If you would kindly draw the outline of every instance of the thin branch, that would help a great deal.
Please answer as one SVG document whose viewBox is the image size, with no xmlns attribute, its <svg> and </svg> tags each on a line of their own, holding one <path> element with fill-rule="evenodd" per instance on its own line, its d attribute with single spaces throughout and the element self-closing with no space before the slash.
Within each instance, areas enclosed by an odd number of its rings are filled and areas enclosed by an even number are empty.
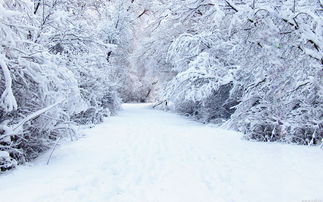
<svg viewBox="0 0 323 202">
<path fill-rule="evenodd" d="M 226 2 L 228 6 L 236 12 L 238 12 L 238 8 L 237 10 L 228 0 L 224 1 Z"/>
<path fill-rule="evenodd" d="M 14 133 L 16 131 L 21 127 L 27 122 L 33 119 L 34 119 L 44 113 L 50 110 L 59 104 L 60 104 L 64 101 L 66 100 L 64 99 L 62 100 L 61 100 L 52 105 L 49 106 L 35 112 L 31 114 L 25 118 L 16 125 L 15 126 L 13 130 Z"/>
</svg>

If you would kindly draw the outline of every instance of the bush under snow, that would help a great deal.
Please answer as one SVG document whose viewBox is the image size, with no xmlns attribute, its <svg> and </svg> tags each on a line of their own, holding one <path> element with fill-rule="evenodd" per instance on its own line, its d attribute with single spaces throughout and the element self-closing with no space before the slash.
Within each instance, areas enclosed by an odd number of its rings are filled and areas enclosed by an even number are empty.
<svg viewBox="0 0 323 202">
<path fill-rule="evenodd" d="M 167 7 L 172 11 L 164 21 L 173 22 L 180 21 L 181 25 L 175 24 L 166 29 L 176 37 L 172 40 L 164 39 L 168 47 L 167 56 L 163 57 L 164 62 L 159 64 L 161 69 L 168 69 L 171 74 L 175 74 L 165 86 L 160 99 L 173 103 L 176 111 L 195 117 L 205 122 L 212 121 L 218 123 L 226 121 L 225 126 L 244 132 L 246 138 L 259 141 L 279 141 L 291 143 L 314 145 L 320 144 L 323 137 L 323 124 L 322 120 L 323 108 L 322 78 L 323 52 L 322 5 L 316 1 L 239 1 L 217 1 L 200 0 L 196 1 L 174 2 L 173 6 Z M 156 31 L 154 37 L 160 37 Z M 159 57 L 157 54 L 149 57 Z M 152 49 L 159 49 L 157 45 Z"/>
<path fill-rule="evenodd" d="M 117 53 L 118 46 L 123 46 L 122 42 L 115 44 L 112 39 L 107 40 L 105 33 L 116 31 L 112 29 L 108 30 L 101 24 L 108 20 L 112 21 L 116 16 L 108 16 L 113 11 L 122 17 L 114 2 L 92 1 L 83 4 L 78 1 L 61 1 L 57 0 L 47 1 L 45 5 L 41 1 L 19 0 L 2 0 L 0 4 L 0 116 L 0 172 L 13 168 L 17 165 L 36 158 L 40 153 L 50 148 L 60 139 L 66 137 L 74 138 L 76 124 L 94 124 L 102 122 L 103 118 L 116 113 L 120 105 L 120 99 L 118 93 L 120 79 L 117 75 L 117 69 L 118 61 L 125 60 L 126 55 L 113 55 L 108 59 L 109 52 Z M 131 29 L 125 25 L 123 29 Z"/>
</svg>

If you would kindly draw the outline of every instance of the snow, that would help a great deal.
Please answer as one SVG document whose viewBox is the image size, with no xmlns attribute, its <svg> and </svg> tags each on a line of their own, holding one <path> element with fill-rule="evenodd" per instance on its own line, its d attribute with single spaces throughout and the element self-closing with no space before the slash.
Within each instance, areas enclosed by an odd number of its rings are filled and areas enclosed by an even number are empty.
<svg viewBox="0 0 323 202">
<path fill-rule="evenodd" d="M 241 140 L 241 134 L 217 128 L 211 125 L 204 125 L 172 113 L 152 110 L 150 105 L 144 104 L 126 104 L 118 116 L 109 118 L 104 123 L 93 128 L 84 130 L 85 136 L 78 141 L 60 146 L 54 153 L 49 165 L 45 165 L 50 152 L 46 153 L 36 161 L 25 166 L 21 166 L 13 172 L 0 176 L 0 201 L 21 202 L 93 202 L 107 201 L 116 202 L 204 202 L 239 201 L 254 202 L 279 201 L 283 202 L 309 200 L 323 200 L 322 184 L 323 176 L 323 152 L 320 148 L 272 143 L 258 143 Z"/>
<path fill-rule="evenodd" d="M 0 158 L 9 158 L 10 157 L 8 152 L 2 151 L 0 151 Z"/>
<path fill-rule="evenodd" d="M 5 89 L 0 98 L 0 105 L 3 105 L 6 112 L 10 112 L 17 109 L 17 102 L 13 94 L 12 87 L 12 79 L 10 73 L 10 71 L 7 66 L 5 62 L 5 58 L 1 53 L 0 56 L 0 66 L 4 75 L 5 85 Z"/>
</svg>

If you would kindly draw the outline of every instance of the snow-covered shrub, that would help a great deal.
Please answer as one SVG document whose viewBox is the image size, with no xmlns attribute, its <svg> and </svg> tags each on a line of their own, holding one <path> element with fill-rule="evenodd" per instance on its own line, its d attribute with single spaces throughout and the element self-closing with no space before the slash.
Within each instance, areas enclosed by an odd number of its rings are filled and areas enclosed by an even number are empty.
<svg viewBox="0 0 323 202">
<path fill-rule="evenodd" d="M 120 100 L 117 90 L 119 79 L 116 74 L 116 63 L 111 63 L 109 52 L 115 50 L 119 46 L 106 40 L 102 34 L 103 27 L 102 15 L 110 12 L 108 5 L 95 1 L 84 4 L 78 1 L 48 1 L 44 4 L 38 1 L 22 0 L 9 1 L 9 0 L 0 1 L 0 150 L 0 170 L 2 171 L 13 168 L 17 165 L 36 158 L 41 152 L 46 150 L 62 137 L 74 136 L 74 124 L 102 123 L 103 117 L 116 113 L 120 105 Z"/>
<path fill-rule="evenodd" d="M 239 72 L 241 77 L 237 81 L 244 89 L 243 96 L 240 104 L 236 106 L 237 110 L 229 122 L 231 126 L 247 134 L 247 138 L 265 141 L 281 141 L 302 144 L 318 144 L 323 135 L 320 126 L 322 110 L 322 103 L 318 100 L 322 100 L 321 86 L 322 80 L 322 52 L 319 47 L 323 45 L 321 37 L 322 19 L 313 13 L 309 14 L 305 13 L 294 13 L 283 10 L 275 11 L 268 9 L 259 9 L 254 12 L 253 16 L 244 21 L 248 28 L 239 32 L 245 36 L 244 40 L 245 44 L 238 52 L 243 56 L 238 58 L 242 67 Z M 303 19 L 297 19 L 302 15 Z"/>
<path fill-rule="evenodd" d="M 58 66 L 55 62 L 56 58 L 47 52 L 46 48 L 32 40 L 36 32 L 36 20 L 33 16 L 33 4 L 28 1 L 5 1 L 0 4 L 1 15 L 0 16 L 0 38 L 1 42 L 0 53 L 0 64 L 3 74 L 0 75 L 0 92 L 1 96 L 0 113 L 0 151 L 8 153 L 13 163 L 7 168 L 12 168 L 18 163 L 23 163 L 38 156 L 39 153 L 49 148 L 56 139 L 63 134 L 72 131 L 72 128 L 67 124 L 69 120 L 69 114 L 76 110 L 80 96 L 76 81 L 73 74 L 69 70 L 62 66 Z M 10 162 L 6 157 L 3 162 Z"/>
<path fill-rule="evenodd" d="M 8 152 L 4 151 L 0 151 L 0 172 L 3 171 L 5 171 L 13 168 L 16 167 L 17 163 L 14 159 L 11 158 Z"/>
<path fill-rule="evenodd" d="M 182 113 L 192 115 L 204 122 L 215 121 L 217 123 L 229 118 L 234 111 L 232 103 L 238 102 L 232 99 L 230 92 L 233 87 L 233 82 L 235 73 L 239 67 L 227 63 L 225 51 L 229 51 L 232 47 L 229 42 L 225 45 L 221 44 L 225 39 L 219 34 L 215 35 L 211 33 L 203 33 L 194 35 L 185 33 L 177 38 L 171 45 L 168 51 L 168 60 L 172 64 L 174 71 L 179 72 L 167 85 L 163 98 L 174 103 L 176 110 Z"/>
<path fill-rule="evenodd" d="M 166 20 L 171 21 L 175 18 L 185 25 L 184 31 L 169 42 L 168 57 L 164 60 L 169 63 L 171 70 L 176 75 L 165 86 L 160 99 L 173 102 L 177 111 L 195 116 L 203 121 L 208 121 L 219 118 L 227 120 L 226 125 L 237 130 L 244 132 L 247 138 L 262 141 L 281 141 L 300 144 L 320 144 L 323 135 L 322 130 L 322 66 L 323 62 L 322 21 L 322 13 L 319 9 L 321 5 L 316 1 L 224 1 L 214 2 L 202 1 L 193 1 L 177 2 L 177 5 L 170 8 L 172 17 Z"/>
<path fill-rule="evenodd" d="M 73 72 L 78 82 L 78 86 L 83 100 L 83 110 L 71 117 L 78 123 L 98 123 L 102 121 L 104 117 L 115 113 L 119 109 L 120 101 L 118 93 L 119 83 L 126 76 L 121 77 L 119 72 L 121 68 L 119 67 L 126 56 L 119 53 L 127 38 L 125 33 L 118 32 L 117 28 L 124 23 L 120 15 L 115 15 L 115 8 L 119 4 L 118 2 L 90 1 L 83 4 L 76 0 L 70 0 L 61 2 L 53 1 L 45 7 L 46 13 L 46 22 L 43 29 L 47 30 L 46 35 L 41 36 L 40 39 L 48 48 L 53 54 L 57 54 L 61 59 L 59 64 L 65 66 Z"/>
</svg>

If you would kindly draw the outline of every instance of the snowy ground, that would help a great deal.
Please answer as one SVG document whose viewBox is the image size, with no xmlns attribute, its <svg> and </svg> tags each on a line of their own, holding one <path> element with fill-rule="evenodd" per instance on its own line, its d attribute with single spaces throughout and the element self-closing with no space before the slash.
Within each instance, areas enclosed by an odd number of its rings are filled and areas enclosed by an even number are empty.
<svg viewBox="0 0 323 202">
<path fill-rule="evenodd" d="M 76 142 L 59 147 L 55 152 L 49 166 L 45 165 L 49 152 L 35 162 L 0 177 L 0 202 L 9 202 L 122 202 L 228 202 L 232 201 L 259 202 L 281 202 L 309 200 L 323 200 L 323 151 L 316 147 L 311 148 L 298 146 L 249 142 L 241 140 L 241 135 L 231 132 L 200 124 L 171 113 L 151 110 L 148 105 L 124 105 L 124 110 L 118 116 L 107 119 L 106 123 L 85 131 L 87 136 Z"/>
</svg>

